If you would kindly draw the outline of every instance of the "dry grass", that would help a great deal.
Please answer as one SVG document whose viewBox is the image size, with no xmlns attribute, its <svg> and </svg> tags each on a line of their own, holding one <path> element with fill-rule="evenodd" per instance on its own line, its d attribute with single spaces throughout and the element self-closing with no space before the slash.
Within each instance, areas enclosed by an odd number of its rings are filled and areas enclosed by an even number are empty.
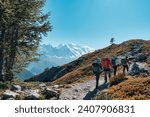
<svg viewBox="0 0 150 117">
<path fill-rule="evenodd" d="M 130 79 L 123 82 L 115 86 L 110 87 L 108 91 L 109 94 L 111 95 L 112 99 L 117 100 L 115 99 L 119 100 L 117 99 L 122 100 L 145 100 L 150 99 L 150 77 L 146 77 L 148 78 L 130 78 Z"/>
<path fill-rule="evenodd" d="M 83 80 L 87 79 L 87 81 L 90 76 L 90 79 L 93 74 L 91 67 L 91 64 L 87 64 L 89 65 L 82 66 L 77 69 L 66 74 L 57 80 L 51 83 L 54 84 L 70 84 L 77 81 L 84 81 L 80 79 L 85 79 Z"/>
<path fill-rule="evenodd" d="M 74 71 L 68 73 L 63 76 L 57 80 L 56 79 L 53 83 L 52 81 L 52 84 L 69 84 L 76 81 L 80 79 L 81 73 L 82 72 L 78 70 L 74 70 Z"/>
<path fill-rule="evenodd" d="M 127 79 L 124 74 L 120 73 L 115 76 L 110 78 L 110 87 L 114 85 L 116 85 L 120 83 L 125 80 L 127 80 Z"/>
<path fill-rule="evenodd" d="M 96 95 L 93 99 L 94 100 L 112 100 L 111 95 L 107 92 L 109 91 L 102 91 L 101 93 Z"/>
</svg>

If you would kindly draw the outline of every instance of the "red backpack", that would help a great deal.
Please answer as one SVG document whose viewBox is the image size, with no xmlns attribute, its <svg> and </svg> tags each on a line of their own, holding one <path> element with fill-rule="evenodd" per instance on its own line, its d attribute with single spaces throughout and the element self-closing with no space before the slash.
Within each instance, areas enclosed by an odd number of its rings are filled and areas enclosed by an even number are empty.
<svg viewBox="0 0 150 117">
<path fill-rule="evenodd" d="M 101 63 L 103 68 L 110 69 L 111 67 L 111 61 L 109 59 L 103 58 L 102 57 Z"/>
</svg>

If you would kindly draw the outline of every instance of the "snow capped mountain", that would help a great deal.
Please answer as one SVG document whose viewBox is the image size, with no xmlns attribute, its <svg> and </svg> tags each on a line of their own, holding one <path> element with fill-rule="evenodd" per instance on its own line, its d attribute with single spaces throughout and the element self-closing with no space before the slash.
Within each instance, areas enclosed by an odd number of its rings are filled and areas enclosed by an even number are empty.
<svg viewBox="0 0 150 117">
<path fill-rule="evenodd" d="M 53 47 L 53 46 L 49 44 L 50 45 L 45 45 L 45 44 L 40 46 L 38 53 L 41 54 L 47 55 L 52 57 L 56 56 L 55 57 L 72 58 L 76 58 L 81 56 L 87 53 L 94 51 L 95 50 L 87 46 L 83 46 L 83 47 L 79 45 L 73 44 L 73 43 L 71 44 L 61 44 L 55 47 Z"/>
<path fill-rule="evenodd" d="M 27 71 L 29 71 L 34 75 L 36 75 L 42 72 L 47 68 L 49 68 L 53 66 L 56 66 L 65 64 L 74 60 L 81 56 L 90 52 L 94 51 L 95 50 L 87 46 L 82 46 L 71 43 L 72 44 L 61 44 L 57 46 L 53 46 L 50 44 L 48 45 L 44 44 L 39 47 L 38 52 L 38 53 L 42 55 L 39 57 L 39 61 L 30 63 L 28 67 L 27 66 Z M 29 78 L 24 76 L 28 76 L 30 75 L 25 75 L 29 73 L 25 72 L 25 73 L 21 73 L 23 74 L 19 75 L 24 77 L 21 77 L 21 79 L 26 79 Z"/>
</svg>

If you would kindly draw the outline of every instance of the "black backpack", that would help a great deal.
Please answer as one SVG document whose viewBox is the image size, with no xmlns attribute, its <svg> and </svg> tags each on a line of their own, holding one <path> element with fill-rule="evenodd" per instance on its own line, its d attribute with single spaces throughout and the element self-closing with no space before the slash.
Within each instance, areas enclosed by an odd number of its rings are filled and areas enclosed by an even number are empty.
<svg viewBox="0 0 150 117">
<path fill-rule="evenodd" d="M 114 57 L 111 61 L 112 66 L 116 66 L 116 59 Z"/>
<path fill-rule="evenodd" d="M 124 58 L 125 59 L 121 59 L 121 63 L 124 67 L 125 66 L 128 64 L 126 59 Z"/>
<path fill-rule="evenodd" d="M 102 71 L 103 70 L 101 64 L 95 63 L 92 64 L 92 69 L 94 74 L 100 74 Z"/>
</svg>

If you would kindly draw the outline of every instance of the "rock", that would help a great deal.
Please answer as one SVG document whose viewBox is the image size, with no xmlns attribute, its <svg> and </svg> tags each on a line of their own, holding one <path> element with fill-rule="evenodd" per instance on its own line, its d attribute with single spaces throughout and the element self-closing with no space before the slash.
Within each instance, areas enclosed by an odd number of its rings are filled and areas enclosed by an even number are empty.
<svg viewBox="0 0 150 117">
<path fill-rule="evenodd" d="M 147 59 L 147 55 L 143 54 L 139 54 L 136 58 L 136 61 L 141 62 L 145 62 Z"/>
<path fill-rule="evenodd" d="M 54 85 L 53 88 L 59 88 L 59 85 Z"/>
<path fill-rule="evenodd" d="M 134 63 L 132 66 L 131 70 L 129 74 L 130 75 L 138 77 L 139 75 L 145 77 L 149 76 L 149 72 L 150 71 L 146 70 L 146 68 L 140 64 Z"/>
<path fill-rule="evenodd" d="M 140 76 L 143 77 L 147 77 L 150 76 L 146 73 L 141 73 Z"/>
<path fill-rule="evenodd" d="M 32 89 L 31 88 L 24 86 L 22 86 L 22 91 L 28 90 Z"/>
<path fill-rule="evenodd" d="M 21 86 L 17 85 L 12 85 L 10 90 L 13 91 L 21 91 Z"/>
<path fill-rule="evenodd" d="M 45 89 L 46 88 L 46 84 L 42 83 L 43 84 L 39 84 L 39 88 L 41 89 Z"/>
<path fill-rule="evenodd" d="M 11 98 L 15 99 L 18 95 L 19 97 L 19 94 L 9 90 L 5 90 L 7 91 L 3 93 L 2 98 L 4 100 L 6 100 Z"/>
<path fill-rule="evenodd" d="M 73 91 L 78 92 L 80 92 L 76 89 Z"/>
<path fill-rule="evenodd" d="M 6 100 L 16 100 L 13 98 L 9 98 Z"/>
<path fill-rule="evenodd" d="M 51 97 L 56 97 L 58 100 L 59 96 L 59 93 L 56 91 L 52 89 L 46 88 L 48 89 L 46 89 L 41 93 L 46 96 L 44 97 L 47 99 L 53 98 Z"/>
<path fill-rule="evenodd" d="M 66 86 L 64 84 L 60 84 L 59 87 L 60 88 L 64 88 Z"/>
<path fill-rule="evenodd" d="M 40 95 L 36 93 L 28 95 L 25 97 L 25 100 L 39 100 L 40 99 Z"/>
<path fill-rule="evenodd" d="M 58 100 L 58 98 L 57 97 L 54 97 L 50 98 L 50 100 Z"/>
<path fill-rule="evenodd" d="M 141 69 L 140 70 L 141 74 L 140 75 L 144 77 L 148 77 L 150 75 L 149 71 L 143 68 Z"/>
<path fill-rule="evenodd" d="M 133 76 L 136 75 L 140 75 L 140 69 L 138 64 L 134 63 L 131 69 L 131 73 Z"/>
<path fill-rule="evenodd" d="M 73 100 L 77 99 L 77 96 L 73 96 L 72 98 Z"/>
<path fill-rule="evenodd" d="M 83 89 L 85 92 L 89 91 L 89 88 L 85 88 Z"/>
<path fill-rule="evenodd" d="M 25 100 L 39 100 L 40 99 L 39 90 L 26 90 L 26 93 Z"/>
</svg>

